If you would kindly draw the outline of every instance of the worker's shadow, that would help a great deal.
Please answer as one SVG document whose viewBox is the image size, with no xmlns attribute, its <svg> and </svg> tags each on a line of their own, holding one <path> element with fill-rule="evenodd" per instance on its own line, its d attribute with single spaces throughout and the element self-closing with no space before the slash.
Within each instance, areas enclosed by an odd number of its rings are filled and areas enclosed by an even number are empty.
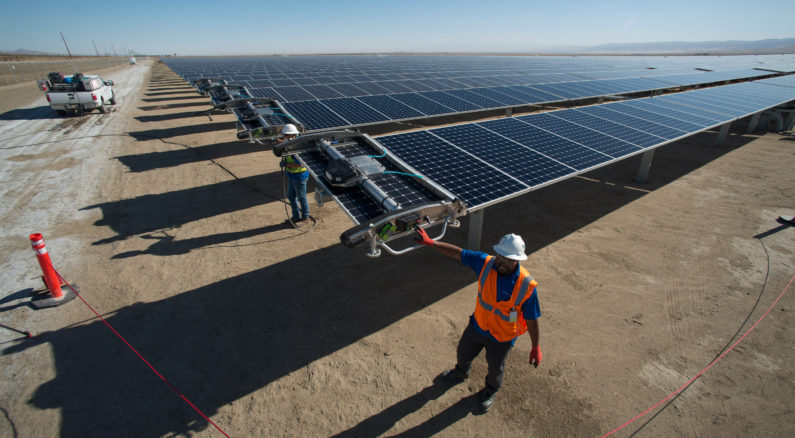
<svg viewBox="0 0 795 438">
<path fill-rule="evenodd" d="M 437 376 L 432 385 L 425 388 L 417 394 L 400 401 L 343 432 L 334 435 L 335 438 L 346 438 L 380 436 L 385 433 L 402 419 L 419 410 L 430 401 L 437 399 L 454 386 L 444 382 Z M 477 395 L 473 394 L 463 398 L 443 411 L 414 427 L 394 436 L 409 437 L 424 437 L 431 436 L 441 431 L 472 413 L 477 413 Z"/>
<path fill-rule="evenodd" d="M 161 256 L 168 256 L 188 253 L 196 249 L 235 245 L 223 245 L 227 243 L 260 235 L 265 235 L 272 232 L 294 228 L 286 221 L 280 223 L 243 231 L 222 233 L 194 238 L 177 240 L 165 231 L 149 234 L 139 236 L 142 239 L 155 241 L 148 248 L 142 251 L 128 251 L 114 255 L 111 259 L 123 259 L 147 254 Z M 249 245 L 257 244 L 262 245 L 295 237 L 294 234 L 282 238 L 262 239 L 258 242 L 244 244 Z"/>
</svg>

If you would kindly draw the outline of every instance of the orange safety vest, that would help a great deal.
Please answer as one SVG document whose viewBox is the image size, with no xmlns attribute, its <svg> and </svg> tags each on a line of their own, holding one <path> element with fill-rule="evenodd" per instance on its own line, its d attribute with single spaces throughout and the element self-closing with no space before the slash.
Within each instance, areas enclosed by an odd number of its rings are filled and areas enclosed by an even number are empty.
<svg viewBox="0 0 795 438">
<path fill-rule="evenodd" d="M 511 298 L 507 301 L 497 301 L 497 271 L 493 269 L 494 263 L 494 256 L 488 256 L 479 277 L 478 294 L 474 316 L 477 323 L 480 328 L 489 332 L 496 339 L 501 342 L 509 342 L 527 331 L 527 327 L 521 311 L 521 307 L 525 300 L 529 298 L 537 285 L 537 283 L 525 268 L 519 266 L 520 272 L 512 293 Z"/>
</svg>

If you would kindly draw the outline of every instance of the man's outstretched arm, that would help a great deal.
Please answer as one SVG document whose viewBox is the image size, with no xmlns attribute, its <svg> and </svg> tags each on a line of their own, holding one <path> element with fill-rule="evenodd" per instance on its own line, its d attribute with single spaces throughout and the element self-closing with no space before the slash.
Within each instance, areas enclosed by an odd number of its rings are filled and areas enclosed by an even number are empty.
<svg viewBox="0 0 795 438">
<path fill-rule="evenodd" d="M 418 236 L 414 239 L 422 244 L 433 248 L 439 252 L 449 257 L 455 258 L 459 260 L 461 259 L 462 248 L 448 243 L 431 240 L 425 230 L 419 227 L 418 226 L 415 230 Z"/>
</svg>

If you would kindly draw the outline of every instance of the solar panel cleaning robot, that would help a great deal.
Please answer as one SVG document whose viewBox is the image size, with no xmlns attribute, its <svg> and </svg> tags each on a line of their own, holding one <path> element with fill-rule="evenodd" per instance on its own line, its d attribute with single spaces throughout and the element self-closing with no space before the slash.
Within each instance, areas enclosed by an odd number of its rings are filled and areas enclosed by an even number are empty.
<svg viewBox="0 0 795 438">
<path fill-rule="evenodd" d="M 421 175 L 415 169 L 393 154 L 377 141 L 368 135 L 347 130 L 308 134 L 277 146 L 272 150 L 276 156 L 297 155 L 306 166 L 318 186 L 314 196 L 319 205 L 330 198 L 336 201 L 357 225 L 340 235 L 341 243 L 350 248 L 367 243 L 367 256 L 378 257 L 381 253 L 381 248 L 394 255 L 404 254 L 420 247 L 416 245 L 397 250 L 388 245 L 390 240 L 411 234 L 416 227 L 426 228 L 441 225 L 441 233 L 433 239 L 443 238 L 448 226 L 457 227 L 461 224 L 458 219 L 466 214 L 466 205 L 445 189 Z"/>
<path fill-rule="evenodd" d="M 217 110 L 233 113 L 237 119 L 236 126 L 238 139 L 248 139 L 250 143 L 256 143 L 268 146 L 275 144 L 280 137 L 284 125 L 289 123 L 295 125 L 300 132 L 305 132 L 304 126 L 283 107 L 279 101 L 273 98 L 254 97 L 245 86 L 230 84 L 222 78 L 203 78 L 193 82 L 200 94 L 210 97 L 213 107 L 206 113 L 211 120 L 210 112 Z"/>
</svg>

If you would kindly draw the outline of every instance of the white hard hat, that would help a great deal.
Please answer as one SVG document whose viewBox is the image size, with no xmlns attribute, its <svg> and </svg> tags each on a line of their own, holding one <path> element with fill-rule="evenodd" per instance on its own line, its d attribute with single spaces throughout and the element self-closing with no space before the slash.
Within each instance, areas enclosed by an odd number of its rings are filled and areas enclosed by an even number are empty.
<svg viewBox="0 0 795 438">
<path fill-rule="evenodd" d="M 515 234 L 507 234 L 501 238 L 500 242 L 492 248 L 500 255 L 511 260 L 526 260 L 527 256 L 525 253 L 525 244 L 522 238 Z"/>
<path fill-rule="evenodd" d="M 300 134 L 296 126 L 288 123 L 284 125 L 283 129 L 282 134 L 287 135 L 296 135 Z"/>
</svg>

